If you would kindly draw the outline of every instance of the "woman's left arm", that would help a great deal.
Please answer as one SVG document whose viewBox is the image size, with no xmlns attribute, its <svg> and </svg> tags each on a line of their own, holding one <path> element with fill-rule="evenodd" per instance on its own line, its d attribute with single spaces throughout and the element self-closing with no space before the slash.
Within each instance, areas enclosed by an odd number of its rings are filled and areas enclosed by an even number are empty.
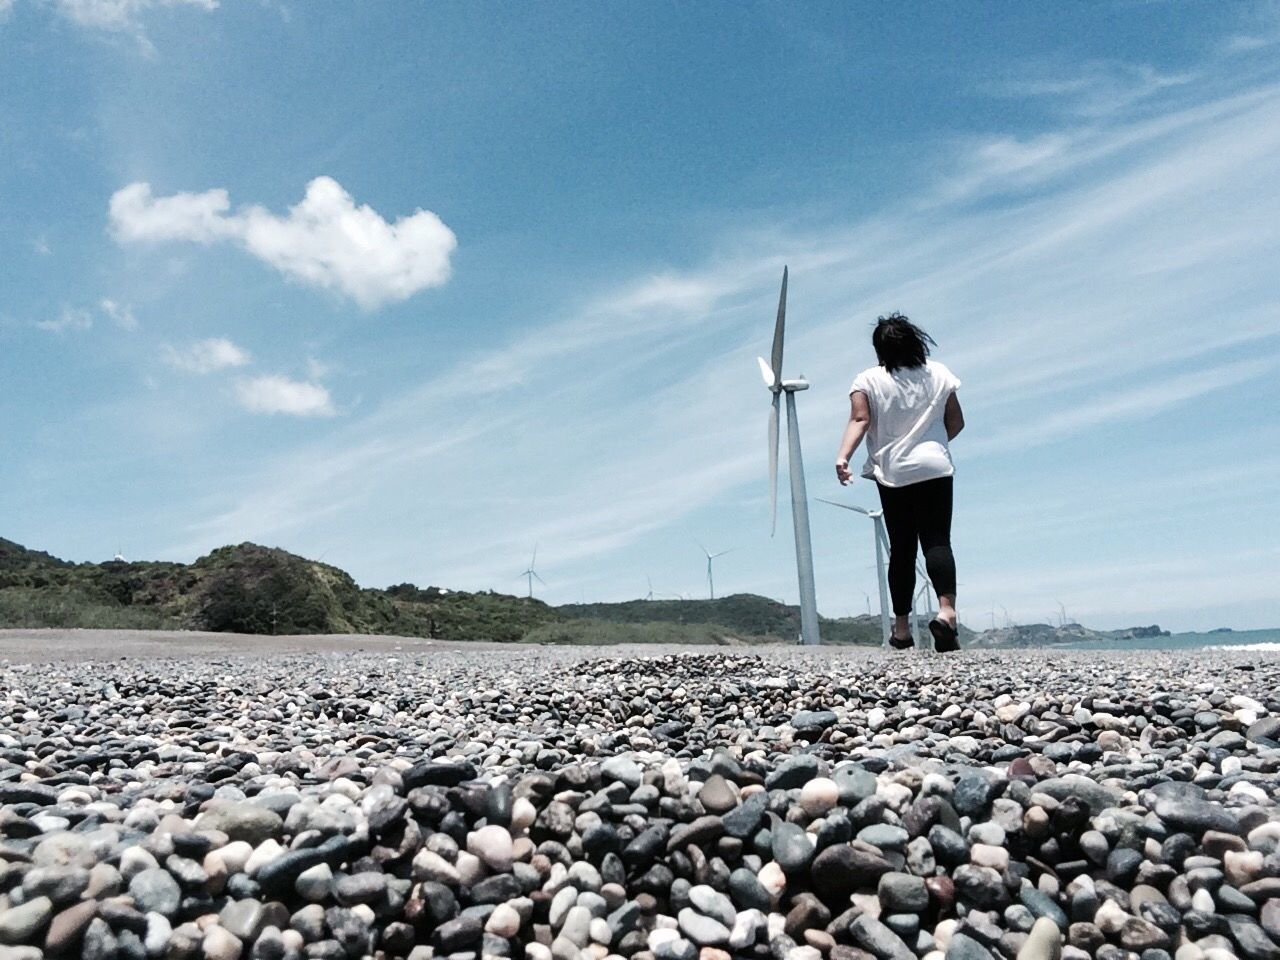
<svg viewBox="0 0 1280 960">
<path fill-rule="evenodd" d="M 849 460 L 862 441 L 870 424 L 871 416 L 869 404 L 865 393 L 861 391 L 853 391 L 850 396 L 851 407 L 849 420 L 845 428 L 837 456 L 836 467 L 837 477 L 842 485 L 846 485 L 852 480 L 852 474 L 849 468 Z"/>
</svg>

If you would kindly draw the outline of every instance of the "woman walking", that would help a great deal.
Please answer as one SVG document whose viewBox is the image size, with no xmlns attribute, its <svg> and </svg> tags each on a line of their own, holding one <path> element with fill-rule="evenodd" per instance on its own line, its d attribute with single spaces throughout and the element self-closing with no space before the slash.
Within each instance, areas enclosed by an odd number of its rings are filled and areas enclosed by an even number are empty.
<svg viewBox="0 0 1280 960">
<path fill-rule="evenodd" d="M 939 600 L 939 612 L 929 625 L 938 652 L 958 651 L 955 564 L 950 542 L 954 468 L 948 445 L 965 425 L 956 392 L 961 382 L 944 364 L 928 359 L 933 338 L 897 312 L 878 320 L 871 339 L 879 364 L 860 373 L 850 388 L 851 411 L 837 457 L 836 472 L 842 486 L 852 481 L 848 460 L 866 437 L 867 459 L 861 475 L 876 481 L 890 544 L 888 582 L 895 617 L 889 640 L 894 648 L 905 649 L 913 645 L 909 621 L 916 576 L 917 544 L 924 550 L 926 568 Z"/>
</svg>

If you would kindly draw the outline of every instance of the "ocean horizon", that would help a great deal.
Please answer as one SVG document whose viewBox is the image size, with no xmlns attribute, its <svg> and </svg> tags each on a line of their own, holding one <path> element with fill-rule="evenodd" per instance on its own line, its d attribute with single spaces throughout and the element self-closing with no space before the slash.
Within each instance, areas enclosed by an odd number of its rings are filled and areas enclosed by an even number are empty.
<svg viewBox="0 0 1280 960">
<path fill-rule="evenodd" d="M 1254 630 L 1234 630 L 1223 632 L 1184 632 L 1161 636 L 1130 639 L 1111 639 L 1052 645 L 1057 649 L 1092 650 L 1181 650 L 1208 649 L 1237 650 L 1280 650 L 1280 627 Z"/>
</svg>

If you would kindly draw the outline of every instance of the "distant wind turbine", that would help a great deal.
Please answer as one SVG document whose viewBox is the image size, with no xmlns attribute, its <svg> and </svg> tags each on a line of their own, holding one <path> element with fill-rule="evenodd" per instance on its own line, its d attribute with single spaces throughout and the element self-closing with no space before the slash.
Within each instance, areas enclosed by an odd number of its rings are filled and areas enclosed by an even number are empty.
<svg viewBox="0 0 1280 960">
<path fill-rule="evenodd" d="M 876 564 L 880 601 L 880 612 L 882 632 L 882 644 L 888 648 L 891 630 L 887 567 L 887 556 L 889 552 L 889 542 L 882 510 L 873 510 L 856 505 L 818 498 L 822 502 L 859 513 L 872 520 L 876 550 Z M 930 608 L 929 593 L 930 581 L 925 567 L 917 560 L 917 572 L 922 582 L 921 588 L 912 599 L 912 606 L 909 620 L 913 639 L 917 645 L 922 643 L 922 635 L 917 622 L 917 603 L 927 614 Z"/>
<path fill-rule="evenodd" d="M 885 557 L 888 549 L 887 533 L 885 529 L 882 510 L 872 510 L 856 505 L 820 498 L 820 502 L 859 513 L 872 520 L 876 554 L 877 579 L 880 602 L 880 615 L 882 631 L 882 646 L 889 647 L 890 621 L 887 582 L 887 573 Z"/>
<path fill-rule="evenodd" d="M 771 536 L 776 531 L 777 487 L 781 398 L 785 393 L 786 401 L 790 486 L 801 614 L 801 643 L 813 646 L 821 642 L 817 609 L 807 495 L 804 476 L 795 393 L 809 388 L 809 382 L 802 377 L 785 381 L 782 376 L 788 270 L 784 268 L 770 361 L 757 358 L 766 388 L 773 394 L 768 430 L 768 441 L 771 511 Z"/>
<path fill-rule="evenodd" d="M 654 592 L 651 577 L 646 577 L 648 588 L 648 592 L 645 598 L 648 601 L 652 601 L 654 598 Z"/>
<path fill-rule="evenodd" d="M 734 548 L 713 553 L 709 552 L 705 546 L 695 538 L 695 542 L 702 551 L 706 558 L 707 566 L 707 575 L 709 594 L 710 599 L 715 600 L 713 573 L 713 561 L 718 558 L 728 553 L 733 552 Z"/>
<path fill-rule="evenodd" d="M 536 564 L 537 544 L 535 544 L 530 564 L 526 571 L 522 572 L 517 579 L 522 578 L 527 579 L 528 587 L 528 598 L 533 599 L 533 582 L 535 579 L 541 584 L 546 585 L 546 581 L 536 572 Z"/>
</svg>

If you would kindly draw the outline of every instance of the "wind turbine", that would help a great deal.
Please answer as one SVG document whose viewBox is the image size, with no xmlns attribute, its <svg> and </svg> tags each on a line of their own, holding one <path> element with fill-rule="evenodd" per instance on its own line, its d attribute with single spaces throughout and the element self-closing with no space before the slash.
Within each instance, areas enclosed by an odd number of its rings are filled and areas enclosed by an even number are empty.
<svg viewBox="0 0 1280 960">
<path fill-rule="evenodd" d="M 859 513 L 872 520 L 874 528 L 877 576 L 879 590 L 882 633 L 882 643 L 887 649 L 891 632 L 888 590 L 887 563 L 886 558 L 889 552 L 889 542 L 882 510 L 873 510 L 856 505 L 818 498 L 822 502 Z M 930 581 L 924 565 L 917 560 L 917 572 L 921 580 L 921 587 L 913 597 L 909 621 L 913 640 L 918 647 L 922 643 L 923 635 L 919 628 L 917 609 L 922 608 L 926 614 L 930 611 L 929 589 Z"/>
<path fill-rule="evenodd" d="M 801 643 L 814 646 L 821 642 L 816 600 L 807 495 L 804 476 L 795 393 L 809 388 L 809 382 L 802 377 L 791 380 L 782 379 L 788 268 L 784 268 L 770 361 L 757 358 L 766 388 L 773 394 L 768 430 L 769 464 L 771 507 L 771 536 L 776 532 L 777 486 L 781 398 L 785 393 L 786 401 L 790 486 L 801 614 Z"/>
<path fill-rule="evenodd" d="M 519 575 L 518 579 L 523 578 L 527 579 L 528 585 L 528 598 L 533 599 L 533 582 L 535 578 L 541 584 L 546 585 L 546 581 L 536 572 L 536 564 L 537 544 L 535 544 L 530 564 L 526 570 Z"/>
<path fill-rule="evenodd" d="M 648 601 L 652 601 L 654 598 L 654 594 L 651 577 L 646 577 L 648 588 L 648 592 L 645 598 Z"/>
<path fill-rule="evenodd" d="M 888 550 L 888 538 L 884 523 L 882 510 L 872 510 L 856 505 L 843 503 L 822 498 L 817 498 L 822 502 L 859 513 L 871 519 L 873 523 L 876 554 L 877 579 L 880 601 L 880 615 L 882 631 L 882 645 L 888 648 L 890 633 L 890 620 L 887 581 L 886 554 Z"/>
<path fill-rule="evenodd" d="M 731 552 L 734 548 L 713 553 L 709 552 L 703 544 L 695 539 L 695 541 L 706 557 L 707 565 L 707 574 L 709 593 L 710 599 L 715 600 L 713 573 L 713 560 Z"/>
</svg>

